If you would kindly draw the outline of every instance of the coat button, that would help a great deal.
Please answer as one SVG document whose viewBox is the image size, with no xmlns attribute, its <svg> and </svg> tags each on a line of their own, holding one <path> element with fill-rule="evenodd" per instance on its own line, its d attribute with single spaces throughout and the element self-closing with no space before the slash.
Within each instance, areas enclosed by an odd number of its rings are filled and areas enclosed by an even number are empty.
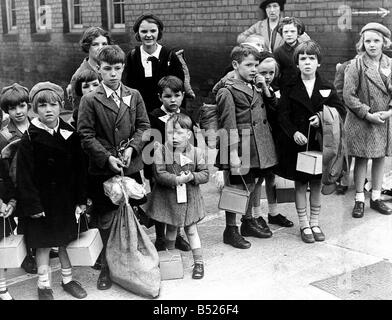
<svg viewBox="0 0 392 320">
<path fill-rule="evenodd" d="M 265 120 L 264 118 L 263 123 L 266 124 L 267 122 L 266 118 Z"/>
<path fill-rule="evenodd" d="M 115 128 L 115 132 L 118 132 L 120 130 L 117 128 Z"/>
</svg>

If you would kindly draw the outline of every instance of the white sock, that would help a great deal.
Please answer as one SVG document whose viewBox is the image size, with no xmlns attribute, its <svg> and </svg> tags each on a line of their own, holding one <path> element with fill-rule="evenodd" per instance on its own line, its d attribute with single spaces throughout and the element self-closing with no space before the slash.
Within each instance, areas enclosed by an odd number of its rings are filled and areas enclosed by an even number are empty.
<svg viewBox="0 0 392 320">
<path fill-rule="evenodd" d="M 257 218 L 263 215 L 262 214 L 261 206 L 256 206 L 258 207 L 253 207 L 252 210 L 252 214 L 254 218 Z"/>
<path fill-rule="evenodd" d="M 72 268 L 63 268 L 61 269 L 62 277 L 63 284 L 66 284 L 72 281 Z"/>
<path fill-rule="evenodd" d="M 377 200 L 381 198 L 381 191 L 379 190 L 372 190 L 371 198 L 373 201 Z"/>
<path fill-rule="evenodd" d="M 38 288 L 42 289 L 46 288 L 50 288 L 49 271 L 49 266 L 45 266 L 40 266 L 38 269 Z"/>
<path fill-rule="evenodd" d="M 355 201 L 364 202 L 365 202 L 365 196 L 363 192 L 359 192 L 359 193 L 357 192 L 355 196 Z"/>
<path fill-rule="evenodd" d="M 269 213 L 269 215 L 274 216 L 278 215 L 277 204 L 278 203 L 268 203 Z"/>
</svg>

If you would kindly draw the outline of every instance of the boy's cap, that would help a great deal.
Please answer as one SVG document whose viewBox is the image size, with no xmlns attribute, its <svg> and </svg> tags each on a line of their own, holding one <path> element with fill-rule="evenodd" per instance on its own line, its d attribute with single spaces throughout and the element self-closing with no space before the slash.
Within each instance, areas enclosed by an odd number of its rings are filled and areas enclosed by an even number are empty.
<svg viewBox="0 0 392 320">
<path fill-rule="evenodd" d="M 34 101 L 33 100 L 37 93 L 42 92 L 40 91 L 48 90 L 53 92 L 57 94 L 61 99 L 62 100 L 64 100 L 64 90 L 59 86 L 53 83 L 46 81 L 48 82 L 40 82 L 33 86 L 33 88 L 31 89 L 29 97 L 30 101 Z"/>
<path fill-rule="evenodd" d="M 133 26 L 133 30 L 136 34 L 138 32 L 140 25 L 141 24 L 143 20 L 150 18 L 155 19 L 159 26 L 159 29 L 163 30 L 164 28 L 163 22 L 156 16 L 152 14 L 148 13 L 149 14 L 144 14 L 138 17 L 135 22 Z"/>
<path fill-rule="evenodd" d="M 259 6 L 261 9 L 265 9 L 268 4 L 276 2 L 277 3 L 278 3 L 282 11 L 284 8 L 284 6 L 286 2 L 286 0 L 265 0 L 261 2 Z"/>
<path fill-rule="evenodd" d="M 25 91 L 27 94 L 28 96 L 29 92 L 28 89 L 25 87 L 24 87 L 17 83 L 13 83 L 12 85 L 8 86 L 5 87 L 1 90 L 0 95 L 2 95 L 8 91 L 11 90 Z"/>
<path fill-rule="evenodd" d="M 388 28 L 383 25 L 379 23 L 373 22 L 367 24 L 361 29 L 360 34 L 361 35 L 366 31 L 373 30 L 377 31 L 384 35 L 386 37 L 390 39 L 391 37 L 391 32 Z"/>
</svg>

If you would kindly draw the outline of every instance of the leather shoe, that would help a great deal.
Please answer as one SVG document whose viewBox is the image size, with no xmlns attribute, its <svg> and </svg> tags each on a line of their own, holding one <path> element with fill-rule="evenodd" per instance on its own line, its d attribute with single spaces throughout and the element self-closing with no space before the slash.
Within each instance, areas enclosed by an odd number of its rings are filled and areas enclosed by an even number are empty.
<svg viewBox="0 0 392 320">
<path fill-rule="evenodd" d="M 267 227 L 268 228 L 261 228 L 254 218 L 248 219 L 241 218 L 241 222 L 242 221 L 241 225 L 240 230 L 242 236 L 251 236 L 259 238 L 269 238 L 273 235 L 272 234 L 271 230 Z"/>
<path fill-rule="evenodd" d="M 309 234 L 305 233 L 304 230 L 306 229 L 310 229 L 310 227 L 306 227 L 301 229 L 300 230 L 301 234 L 301 238 L 303 242 L 308 243 L 314 243 L 315 241 L 315 239 L 313 235 L 313 232 Z"/>
<path fill-rule="evenodd" d="M 62 285 L 63 289 L 74 297 L 78 299 L 82 299 L 86 297 L 87 296 L 87 292 L 83 289 L 80 283 L 74 280 L 73 280 L 66 284 L 65 285 L 62 281 Z"/>
<path fill-rule="evenodd" d="M 112 282 L 110 278 L 110 273 L 108 268 L 103 268 L 105 269 L 102 269 L 97 282 L 97 289 L 100 290 L 106 290 L 111 288 L 112 284 Z"/>
<path fill-rule="evenodd" d="M 236 248 L 243 249 L 247 249 L 251 247 L 251 243 L 246 240 L 239 234 L 237 226 L 226 226 L 226 227 L 223 234 L 223 242 L 232 246 Z"/>
<path fill-rule="evenodd" d="M 382 214 L 387 215 L 391 215 L 392 213 L 392 208 L 391 208 L 384 203 L 385 202 L 380 199 L 376 199 L 378 200 L 370 200 L 370 208 L 371 208 L 377 211 Z"/>
<path fill-rule="evenodd" d="M 325 234 L 324 234 L 319 226 L 315 226 L 311 227 L 311 230 L 313 234 L 313 236 L 316 242 L 317 241 L 324 241 L 325 239 Z M 314 228 L 318 228 L 319 229 L 319 233 L 316 229 Z"/>
<path fill-rule="evenodd" d="M 38 288 L 38 294 L 39 300 L 54 300 L 53 294 L 53 290 L 49 288 Z"/>
<path fill-rule="evenodd" d="M 162 251 L 166 250 L 165 239 L 159 238 L 157 238 L 154 245 L 155 245 L 156 250 L 158 251 Z"/>
<path fill-rule="evenodd" d="M 191 249 L 190 245 L 181 235 L 177 235 L 175 243 L 175 248 L 185 252 L 187 251 L 191 251 Z"/>
<path fill-rule="evenodd" d="M 35 259 L 29 254 L 28 254 L 23 261 L 21 266 L 25 271 L 26 273 L 33 274 L 37 274 L 37 267 Z"/>
<path fill-rule="evenodd" d="M 362 218 L 364 215 L 364 202 L 359 201 L 355 201 L 354 207 L 352 211 L 352 217 L 355 218 Z"/>
<path fill-rule="evenodd" d="M 201 262 L 195 262 L 193 269 L 192 276 L 193 279 L 202 279 L 204 276 L 204 264 Z"/>
<path fill-rule="evenodd" d="M 289 220 L 284 216 L 280 214 L 273 216 L 269 214 L 268 215 L 268 223 L 278 225 L 282 227 L 292 227 L 294 226 L 293 222 Z"/>
</svg>

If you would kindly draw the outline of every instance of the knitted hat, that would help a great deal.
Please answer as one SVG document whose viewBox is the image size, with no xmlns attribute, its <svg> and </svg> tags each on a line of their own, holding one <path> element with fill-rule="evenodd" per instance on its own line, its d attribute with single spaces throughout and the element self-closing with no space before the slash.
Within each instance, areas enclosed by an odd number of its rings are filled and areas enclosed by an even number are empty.
<svg viewBox="0 0 392 320">
<path fill-rule="evenodd" d="M 7 86 L 2 89 L 0 94 L 2 95 L 8 91 L 10 90 L 21 91 L 25 91 L 28 95 L 29 93 L 29 92 L 27 88 L 22 86 L 21 85 L 17 83 L 13 83 L 12 85 L 8 86 Z"/>
<path fill-rule="evenodd" d="M 386 37 L 390 39 L 391 37 L 391 32 L 388 28 L 383 25 L 379 23 L 373 22 L 367 24 L 361 29 L 360 34 L 361 35 L 366 31 L 373 30 L 377 31 L 384 35 Z"/>
<path fill-rule="evenodd" d="M 46 81 L 48 82 L 40 82 L 33 86 L 33 87 L 30 92 L 29 98 L 31 102 L 32 102 L 34 98 L 38 93 L 42 91 L 47 90 L 51 91 L 55 93 L 59 96 L 62 101 L 64 100 L 64 90 L 59 86 L 53 83 Z"/>
</svg>

